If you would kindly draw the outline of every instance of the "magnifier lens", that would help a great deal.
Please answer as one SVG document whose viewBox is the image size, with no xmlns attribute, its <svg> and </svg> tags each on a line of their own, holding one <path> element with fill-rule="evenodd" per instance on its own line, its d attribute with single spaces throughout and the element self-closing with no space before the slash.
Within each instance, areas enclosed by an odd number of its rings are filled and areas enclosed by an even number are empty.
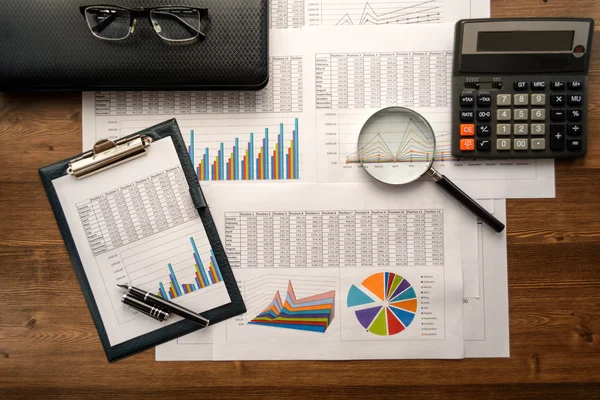
<svg viewBox="0 0 600 400">
<path fill-rule="evenodd" d="M 415 181 L 429 170 L 433 161 L 435 150 L 435 136 L 432 128 L 422 115 L 412 110 L 401 107 L 390 107 L 377 112 L 370 117 L 361 129 L 355 161 L 360 162 L 365 170 L 373 177 L 383 182 L 391 184 L 402 184 Z"/>
</svg>

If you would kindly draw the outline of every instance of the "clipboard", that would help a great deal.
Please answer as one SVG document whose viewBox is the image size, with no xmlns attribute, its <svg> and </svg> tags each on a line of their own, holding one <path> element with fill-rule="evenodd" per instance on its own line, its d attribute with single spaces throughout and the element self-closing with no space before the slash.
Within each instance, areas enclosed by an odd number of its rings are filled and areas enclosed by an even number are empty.
<svg viewBox="0 0 600 400">
<path fill-rule="evenodd" d="M 202 316 L 210 320 L 210 325 L 246 312 L 245 306 L 212 217 L 204 197 L 182 136 L 175 118 L 162 123 L 112 142 L 107 140 L 98 142 L 93 150 L 40 169 L 39 173 L 53 211 L 87 304 L 109 362 L 112 362 L 197 330 L 201 328 L 199 324 L 186 320 L 175 322 L 116 344 L 111 344 L 100 310 L 85 269 L 73 234 L 55 184 L 56 180 L 68 175 L 74 182 L 69 184 L 75 185 L 93 175 L 106 173 L 107 170 L 117 170 L 120 175 L 127 173 L 129 161 L 145 156 L 149 148 L 164 139 L 171 139 L 188 188 L 188 192 L 198 216 L 194 215 L 196 225 L 199 216 L 212 251 L 211 256 L 221 276 L 214 275 L 215 279 L 221 279 L 213 287 L 225 288 L 231 302 L 201 313 Z M 195 289 L 197 294 L 202 292 L 201 286 L 202 282 L 198 282 L 197 288 L 193 285 L 175 289 L 180 291 Z M 139 318 L 150 318 L 141 314 Z M 207 275 L 202 275 L 207 282 Z M 215 273 L 213 268 L 210 273 Z"/>
</svg>

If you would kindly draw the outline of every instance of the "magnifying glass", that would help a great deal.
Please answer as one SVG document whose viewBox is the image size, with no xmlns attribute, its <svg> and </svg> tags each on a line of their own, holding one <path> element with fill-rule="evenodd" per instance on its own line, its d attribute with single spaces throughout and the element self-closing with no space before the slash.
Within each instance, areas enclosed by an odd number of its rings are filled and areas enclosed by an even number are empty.
<svg viewBox="0 0 600 400">
<path fill-rule="evenodd" d="M 381 110 L 372 115 L 363 126 L 359 136 L 357 156 L 364 169 L 372 176 L 381 182 L 397 185 L 412 182 L 427 174 L 448 193 L 495 231 L 500 233 L 506 226 L 486 210 L 447 178 L 432 167 L 436 149 L 435 135 L 431 126 L 424 117 L 415 111 L 404 107 L 390 107 Z"/>
</svg>

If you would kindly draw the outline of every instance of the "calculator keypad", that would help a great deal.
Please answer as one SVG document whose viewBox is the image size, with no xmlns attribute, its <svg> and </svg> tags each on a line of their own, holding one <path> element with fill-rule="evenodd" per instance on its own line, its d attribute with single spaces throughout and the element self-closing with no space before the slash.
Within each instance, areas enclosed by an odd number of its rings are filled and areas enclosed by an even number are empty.
<svg viewBox="0 0 600 400">
<path fill-rule="evenodd" d="M 491 86 L 463 84 L 458 94 L 460 109 L 456 112 L 460 123 L 460 152 L 452 151 L 455 156 L 468 158 L 476 157 L 526 158 L 545 157 L 570 157 L 584 155 L 576 153 L 585 151 L 586 129 L 586 120 L 584 113 L 587 108 L 586 92 L 583 80 L 571 79 L 533 79 L 529 78 L 499 83 L 492 87 L 500 90 L 484 90 Z"/>
</svg>

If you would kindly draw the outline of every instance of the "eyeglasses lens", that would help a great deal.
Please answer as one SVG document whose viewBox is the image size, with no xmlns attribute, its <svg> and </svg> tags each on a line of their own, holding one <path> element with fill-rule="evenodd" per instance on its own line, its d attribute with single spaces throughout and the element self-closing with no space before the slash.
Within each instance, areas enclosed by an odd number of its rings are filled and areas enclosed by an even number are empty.
<svg viewBox="0 0 600 400">
<path fill-rule="evenodd" d="M 131 16 L 129 11 L 124 9 L 105 7 L 90 7 L 85 10 L 85 16 L 89 27 L 94 35 L 101 38 L 111 40 L 118 40 L 126 38 L 130 33 Z"/>
<path fill-rule="evenodd" d="M 196 10 L 185 8 L 163 8 L 150 11 L 150 16 L 153 26 L 158 35 L 165 40 L 174 41 L 181 41 L 190 40 L 198 37 L 200 33 L 200 28 L 201 22 L 200 13 Z"/>
</svg>

